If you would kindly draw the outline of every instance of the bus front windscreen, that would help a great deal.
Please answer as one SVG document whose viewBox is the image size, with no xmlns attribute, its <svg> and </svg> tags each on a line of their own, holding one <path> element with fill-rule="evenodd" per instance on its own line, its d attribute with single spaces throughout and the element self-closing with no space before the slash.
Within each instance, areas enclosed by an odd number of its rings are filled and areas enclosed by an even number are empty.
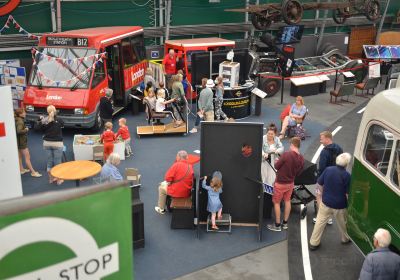
<svg viewBox="0 0 400 280">
<path fill-rule="evenodd" d="M 30 85 L 41 87 L 46 87 L 69 88 L 72 90 L 80 88 L 80 89 L 84 89 L 88 88 L 92 71 L 92 67 L 95 60 L 95 49 L 71 48 L 59 48 L 45 47 L 37 50 L 34 57 L 35 62 L 32 68 L 32 71 L 30 79 Z"/>
</svg>

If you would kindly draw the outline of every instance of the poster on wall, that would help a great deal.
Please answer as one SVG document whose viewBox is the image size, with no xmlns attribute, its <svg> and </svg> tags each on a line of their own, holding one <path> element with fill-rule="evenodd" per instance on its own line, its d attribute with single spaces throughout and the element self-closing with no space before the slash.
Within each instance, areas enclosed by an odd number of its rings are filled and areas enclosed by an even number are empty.
<svg viewBox="0 0 400 280">
<path fill-rule="evenodd" d="M 0 85 L 7 85 L 11 86 L 14 108 L 15 109 L 19 108 L 23 99 L 26 87 L 26 72 L 25 67 L 19 67 L 19 60 L 0 60 Z"/>
</svg>

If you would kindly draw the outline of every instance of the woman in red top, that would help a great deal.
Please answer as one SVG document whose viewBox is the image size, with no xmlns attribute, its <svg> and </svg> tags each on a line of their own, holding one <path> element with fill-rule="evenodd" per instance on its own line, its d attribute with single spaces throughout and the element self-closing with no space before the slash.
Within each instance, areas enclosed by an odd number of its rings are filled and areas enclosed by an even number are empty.
<svg viewBox="0 0 400 280">
<path fill-rule="evenodd" d="M 126 119 L 124 118 L 120 118 L 119 121 L 119 128 L 117 132 L 116 137 L 117 139 L 120 135 L 125 144 L 125 149 L 126 157 L 128 157 L 133 154 L 132 151 L 130 144 L 131 140 L 131 138 L 128 126 L 126 124 Z"/>
<path fill-rule="evenodd" d="M 113 153 L 114 146 L 114 142 L 116 139 L 116 137 L 112 130 L 113 125 L 112 124 L 111 122 L 107 122 L 106 124 L 105 122 L 105 130 L 101 136 L 100 141 L 103 143 L 104 147 L 104 151 L 103 155 L 104 157 L 104 161 L 106 161 L 111 153 Z"/>
</svg>

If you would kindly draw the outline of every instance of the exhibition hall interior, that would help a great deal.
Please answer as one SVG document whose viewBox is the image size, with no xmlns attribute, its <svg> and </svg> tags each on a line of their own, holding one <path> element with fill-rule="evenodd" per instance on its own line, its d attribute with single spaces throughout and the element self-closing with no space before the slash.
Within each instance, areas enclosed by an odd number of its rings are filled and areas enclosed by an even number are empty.
<svg viewBox="0 0 400 280">
<path fill-rule="evenodd" d="M 0 207 L 0 279 L 27 279 L 204 280 L 253 280 L 400 279 L 400 2 L 395 0 L 38 0 L 7 0 L 0 3 Z"/>
</svg>

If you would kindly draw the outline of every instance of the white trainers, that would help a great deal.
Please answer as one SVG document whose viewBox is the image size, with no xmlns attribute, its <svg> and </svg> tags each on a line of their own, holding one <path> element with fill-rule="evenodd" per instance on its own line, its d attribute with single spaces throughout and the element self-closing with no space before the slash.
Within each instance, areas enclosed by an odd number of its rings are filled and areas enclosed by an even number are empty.
<svg viewBox="0 0 400 280">
<path fill-rule="evenodd" d="M 195 128 L 193 128 L 188 132 L 193 133 L 197 133 L 197 131 L 198 133 L 197 128 L 193 127 Z"/>
<path fill-rule="evenodd" d="M 164 209 L 159 208 L 161 207 L 156 206 L 155 209 L 156 212 L 160 214 L 165 214 L 166 210 Z"/>
</svg>

